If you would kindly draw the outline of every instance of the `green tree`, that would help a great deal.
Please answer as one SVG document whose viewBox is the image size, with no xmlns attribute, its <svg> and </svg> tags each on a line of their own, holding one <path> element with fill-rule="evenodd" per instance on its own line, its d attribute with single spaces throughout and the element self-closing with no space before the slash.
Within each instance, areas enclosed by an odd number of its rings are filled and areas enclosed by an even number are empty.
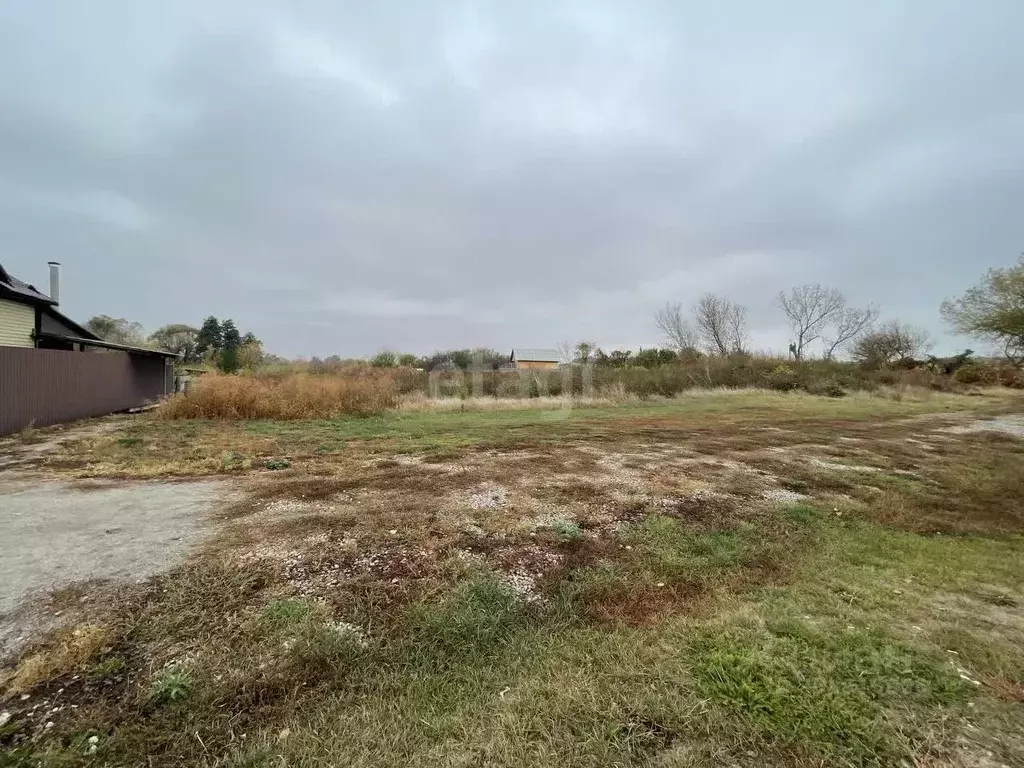
<svg viewBox="0 0 1024 768">
<path fill-rule="evenodd" d="M 221 348 L 238 348 L 242 343 L 242 337 L 232 319 L 227 319 L 221 325 Z"/>
<path fill-rule="evenodd" d="M 669 349 L 664 349 L 652 348 L 647 350 L 642 349 L 634 355 L 633 363 L 638 366 L 646 368 L 655 368 L 660 366 L 678 362 L 679 356 L 675 350 Z"/>
<path fill-rule="evenodd" d="M 614 350 L 609 353 L 605 353 L 602 349 L 598 349 L 592 356 L 595 364 L 602 367 L 621 368 L 628 366 L 633 363 L 632 352 L 628 350 Z"/>
<path fill-rule="evenodd" d="M 959 298 L 944 301 L 940 310 L 944 320 L 958 332 L 997 344 L 1001 347 L 1007 359 L 1018 368 L 1024 366 L 1024 253 L 1015 266 L 990 269 L 978 285 L 970 288 Z"/>
<path fill-rule="evenodd" d="M 197 352 L 197 343 L 198 329 L 185 324 L 171 324 L 161 327 L 149 336 L 149 341 L 159 348 L 178 354 L 184 363 L 194 362 L 200 358 Z"/>
<path fill-rule="evenodd" d="M 581 341 L 576 344 L 575 351 L 574 362 L 582 364 L 589 362 L 597 347 L 594 342 L 586 341 Z"/>
<path fill-rule="evenodd" d="M 221 372 L 230 374 L 235 373 L 241 368 L 240 351 L 240 347 L 225 347 L 221 350 L 218 363 L 218 367 Z"/>
<path fill-rule="evenodd" d="M 198 332 L 196 340 L 196 345 L 197 357 L 201 358 L 212 353 L 215 354 L 219 352 L 222 346 L 223 337 L 223 333 L 221 325 L 215 316 L 209 316 L 204 321 Z"/>
<path fill-rule="evenodd" d="M 443 369 L 451 367 L 455 367 L 466 370 L 479 365 L 486 369 L 496 369 L 508 361 L 508 355 L 487 348 L 468 349 L 439 351 L 417 362 L 426 370 Z"/>
<path fill-rule="evenodd" d="M 123 318 L 115 318 L 105 315 L 98 315 L 91 318 L 86 322 L 85 327 L 104 340 L 109 342 L 130 345 L 143 345 L 145 337 L 141 323 L 133 322 Z"/>
<path fill-rule="evenodd" d="M 242 345 L 241 336 L 233 321 L 229 319 L 220 324 L 221 340 L 219 367 L 222 372 L 229 373 L 235 373 L 240 367 L 239 351 Z"/>
<path fill-rule="evenodd" d="M 239 366 L 246 370 L 255 370 L 263 364 L 265 357 L 262 344 L 256 337 L 251 334 L 246 334 L 242 339 L 242 343 L 238 350 L 238 358 Z"/>
<path fill-rule="evenodd" d="M 398 362 L 398 357 L 395 352 L 388 350 L 383 350 L 374 355 L 370 360 L 371 366 L 375 367 L 388 368 L 397 366 Z"/>
</svg>

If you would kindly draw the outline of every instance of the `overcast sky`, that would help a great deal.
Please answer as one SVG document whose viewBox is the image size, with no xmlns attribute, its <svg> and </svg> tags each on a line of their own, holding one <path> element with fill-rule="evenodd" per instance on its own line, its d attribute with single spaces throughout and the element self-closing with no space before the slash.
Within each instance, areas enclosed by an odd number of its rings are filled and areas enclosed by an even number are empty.
<svg viewBox="0 0 1024 768">
<path fill-rule="evenodd" d="M 835 285 L 855 303 L 878 302 L 886 316 L 926 326 L 946 352 L 963 342 L 944 333 L 938 303 L 976 281 L 987 267 L 1011 264 L 1024 244 L 1024 2 L 878 2 L 566 2 L 338 2 L 32 1 L 0 4 L 0 264 L 45 290 L 48 259 L 64 263 L 63 309 L 80 322 L 98 312 L 140 321 L 147 329 L 215 314 L 259 335 L 270 351 L 289 356 L 366 355 L 384 347 L 419 352 L 461 346 L 545 346 L 586 337 L 607 348 L 656 344 L 652 312 L 667 300 L 691 304 L 703 291 L 719 292 L 748 307 L 755 348 L 784 350 L 790 337 L 774 299 L 779 290 L 805 281 Z"/>
</svg>

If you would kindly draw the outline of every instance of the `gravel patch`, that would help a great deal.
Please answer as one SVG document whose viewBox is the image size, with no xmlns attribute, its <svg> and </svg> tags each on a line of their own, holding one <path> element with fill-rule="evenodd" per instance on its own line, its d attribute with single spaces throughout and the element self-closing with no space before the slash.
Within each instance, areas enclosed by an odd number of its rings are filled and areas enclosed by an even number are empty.
<svg viewBox="0 0 1024 768">
<path fill-rule="evenodd" d="M 492 510 L 505 507 L 507 503 L 507 491 L 503 486 L 495 484 L 485 484 L 478 487 L 476 491 L 472 492 L 467 499 L 469 506 L 475 510 Z"/>
<path fill-rule="evenodd" d="M 518 598 L 526 602 L 536 602 L 540 597 L 536 592 L 537 580 L 535 576 L 524 569 L 518 569 L 502 575 L 502 580 Z"/>
<path fill-rule="evenodd" d="M 518 524 L 518 528 L 525 531 L 536 531 L 542 529 L 552 529 L 562 526 L 575 525 L 576 521 L 572 517 L 568 516 L 564 513 L 549 512 L 545 512 L 535 516 L 522 519 Z"/>
<path fill-rule="evenodd" d="M 809 462 L 814 466 L 831 470 L 844 471 L 849 471 L 873 473 L 884 471 L 880 468 L 868 465 L 851 464 L 824 460 L 812 458 Z"/>
<path fill-rule="evenodd" d="M 982 432 L 996 432 L 1024 439 L 1024 415 L 1010 415 L 986 420 L 977 420 L 961 425 L 946 428 L 940 431 L 955 434 L 962 434 Z"/>
<path fill-rule="evenodd" d="M 396 463 L 402 466 L 419 466 L 423 464 L 423 456 L 404 454 L 399 454 L 392 457 L 392 460 Z"/>
<path fill-rule="evenodd" d="M 766 500 L 778 503 L 793 503 L 805 500 L 811 496 L 787 489 L 778 488 L 767 490 L 762 493 L 762 497 Z"/>
</svg>

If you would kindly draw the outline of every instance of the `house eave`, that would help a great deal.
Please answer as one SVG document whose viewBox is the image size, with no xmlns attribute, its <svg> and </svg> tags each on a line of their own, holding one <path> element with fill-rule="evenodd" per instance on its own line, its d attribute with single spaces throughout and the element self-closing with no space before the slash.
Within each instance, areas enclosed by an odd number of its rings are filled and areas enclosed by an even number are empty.
<svg viewBox="0 0 1024 768">
<path fill-rule="evenodd" d="M 140 347 L 109 342 L 94 338 L 89 338 L 42 332 L 37 332 L 36 338 L 95 347 L 131 353 L 169 358 L 178 358 L 179 354 L 162 350 Z"/>
</svg>

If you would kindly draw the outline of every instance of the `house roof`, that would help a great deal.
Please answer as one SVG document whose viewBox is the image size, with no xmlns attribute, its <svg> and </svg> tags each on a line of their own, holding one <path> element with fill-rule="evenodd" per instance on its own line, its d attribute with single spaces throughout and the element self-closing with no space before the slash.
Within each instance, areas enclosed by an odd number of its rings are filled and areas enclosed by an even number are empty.
<svg viewBox="0 0 1024 768">
<path fill-rule="evenodd" d="M 80 336 L 87 340 L 98 341 L 102 339 L 100 337 L 86 328 L 76 323 L 65 315 L 61 313 L 53 306 L 44 307 L 42 311 L 54 317 L 64 325 L 72 329 Z"/>
<path fill-rule="evenodd" d="M 14 277 L 0 265 L 0 295 L 6 295 L 12 299 L 30 302 L 34 304 L 42 303 L 53 306 L 55 302 L 48 296 L 39 291 L 33 286 Z"/>
<path fill-rule="evenodd" d="M 51 333 L 41 332 L 36 335 L 42 338 L 65 342 L 78 343 L 90 346 L 133 353 L 172 358 L 179 357 L 178 353 L 157 349 L 127 345 L 104 341 L 95 337 L 90 338 Z"/>
<path fill-rule="evenodd" d="M 510 360 L 515 361 L 540 362 L 560 362 L 561 356 L 558 350 L 553 349 L 531 348 L 525 348 L 521 349 L 513 349 Z"/>
<path fill-rule="evenodd" d="M 87 329 L 78 324 L 56 309 L 57 303 L 34 287 L 14 277 L 0 265 L 0 297 L 35 305 L 42 305 L 43 310 L 72 329 L 86 340 L 99 341 L 99 337 Z"/>
</svg>

